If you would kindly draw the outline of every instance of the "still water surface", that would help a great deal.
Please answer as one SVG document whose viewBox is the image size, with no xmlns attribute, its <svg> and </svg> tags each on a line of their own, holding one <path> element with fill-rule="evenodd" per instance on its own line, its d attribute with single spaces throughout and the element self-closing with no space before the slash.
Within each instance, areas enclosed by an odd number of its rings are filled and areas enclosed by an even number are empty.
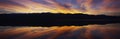
<svg viewBox="0 0 120 39">
<path fill-rule="evenodd" d="M 37 27 L 25 27 L 21 26 L 23 27 L 19 27 L 5 26 L 0 26 L 0 39 L 120 39 L 120 24 L 118 23 L 116 24 L 112 24 L 98 25 L 96 24 L 92 25 L 78 26 L 65 26 L 57 27 L 59 26 L 45 27 L 39 27 L 41 26 Z"/>
</svg>

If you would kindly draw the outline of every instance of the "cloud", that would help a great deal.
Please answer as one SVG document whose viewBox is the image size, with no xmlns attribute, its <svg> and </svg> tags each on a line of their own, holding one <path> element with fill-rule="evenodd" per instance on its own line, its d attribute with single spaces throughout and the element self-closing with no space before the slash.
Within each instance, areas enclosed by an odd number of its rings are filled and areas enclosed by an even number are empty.
<svg viewBox="0 0 120 39">
<path fill-rule="evenodd" d="M 0 9 L 0 14 L 4 14 L 3 13 L 5 14 L 10 13 L 14 12 L 13 11 L 2 9 Z"/>
<path fill-rule="evenodd" d="M 1 6 L 5 6 L 4 7 L 0 7 L 0 8 L 4 8 L 9 10 L 10 9 L 20 12 L 51 12 L 55 13 L 59 12 L 66 13 L 81 13 L 82 12 L 84 14 L 92 14 L 96 15 L 103 14 L 108 14 L 109 15 L 111 13 L 116 12 L 120 12 L 120 7 L 119 3 L 120 5 L 120 0 L 0 0 L 1 4 L 0 2 Z M 112 15 L 116 14 L 120 14 L 118 13 L 115 13 Z"/>
</svg>

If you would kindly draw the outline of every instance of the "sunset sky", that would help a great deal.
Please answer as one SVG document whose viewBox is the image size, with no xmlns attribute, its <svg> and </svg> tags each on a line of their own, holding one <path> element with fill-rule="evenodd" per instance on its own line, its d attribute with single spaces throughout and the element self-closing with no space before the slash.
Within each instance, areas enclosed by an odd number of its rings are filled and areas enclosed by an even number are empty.
<svg viewBox="0 0 120 39">
<path fill-rule="evenodd" d="M 120 0 L 0 0 L 0 13 L 5 12 L 6 13 L 10 12 L 17 13 L 21 12 L 19 13 L 26 13 L 41 12 L 39 13 L 44 12 L 50 12 L 55 13 L 59 12 L 64 13 L 74 13 L 72 14 L 76 13 L 89 14 L 94 14 L 94 15 L 98 14 L 99 16 L 99 14 L 112 15 L 120 15 Z"/>
</svg>

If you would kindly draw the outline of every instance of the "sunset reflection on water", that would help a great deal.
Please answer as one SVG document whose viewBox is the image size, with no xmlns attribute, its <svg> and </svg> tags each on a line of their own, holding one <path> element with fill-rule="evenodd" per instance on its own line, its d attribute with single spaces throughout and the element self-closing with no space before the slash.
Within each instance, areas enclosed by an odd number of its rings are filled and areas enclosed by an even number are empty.
<svg viewBox="0 0 120 39">
<path fill-rule="evenodd" d="M 120 28 L 119 24 L 108 24 L 104 25 L 92 25 L 78 26 L 63 26 L 57 27 L 59 26 L 45 27 L 17 27 L 5 26 L 7 27 L 1 26 L 0 29 L 0 39 L 120 39 L 120 29 L 118 28 Z"/>
</svg>

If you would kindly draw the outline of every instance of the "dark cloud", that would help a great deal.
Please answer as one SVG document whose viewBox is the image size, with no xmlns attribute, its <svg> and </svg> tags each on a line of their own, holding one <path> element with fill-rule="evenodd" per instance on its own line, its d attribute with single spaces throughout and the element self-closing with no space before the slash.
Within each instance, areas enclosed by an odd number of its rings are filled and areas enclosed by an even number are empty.
<svg viewBox="0 0 120 39">
<path fill-rule="evenodd" d="M 104 13 L 105 15 L 114 16 L 120 16 L 120 12 L 108 12 Z"/>
<path fill-rule="evenodd" d="M 100 9 L 100 7 L 102 7 L 104 0 L 92 0 L 91 3 L 91 5 L 92 3 L 91 8 L 98 10 L 96 9 Z"/>
<path fill-rule="evenodd" d="M 50 5 L 50 3 L 49 3 L 44 0 L 33 0 L 31 1 L 35 2 L 46 5 Z"/>
<path fill-rule="evenodd" d="M 0 9 L 0 14 L 5 13 L 12 13 L 13 11 L 12 10 L 10 11 L 11 10 Z"/>
<path fill-rule="evenodd" d="M 23 5 L 18 3 L 11 0 L 0 0 L 0 3 L 7 4 L 15 5 L 19 6 L 23 6 Z"/>
</svg>

